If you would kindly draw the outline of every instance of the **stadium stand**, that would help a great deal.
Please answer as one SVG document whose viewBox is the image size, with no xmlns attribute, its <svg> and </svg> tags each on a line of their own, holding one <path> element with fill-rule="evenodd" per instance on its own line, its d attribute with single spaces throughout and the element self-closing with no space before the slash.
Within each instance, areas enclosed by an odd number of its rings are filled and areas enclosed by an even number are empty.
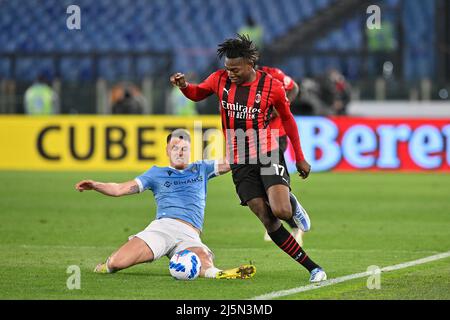
<svg viewBox="0 0 450 320">
<path fill-rule="evenodd" d="M 77 83 L 94 82 L 100 78 L 109 82 L 126 81 L 141 81 L 146 77 L 157 78 L 175 71 L 193 72 L 202 77 L 218 66 L 216 55 L 217 44 L 229 37 L 233 37 L 238 29 L 244 25 L 249 14 L 264 30 L 264 50 L 278 44 L 280 40 L 305 28 L 311 21 L 324 20 L 320 18 L 347 4 L 352 10 L 345 10 L 345 17 L 332 16 L 338 25 L 327 25 L 326 21 L 312 29 L 307 36 L 308 41 L 292 45 L 306 51 L 287 56 L 279 55 L 275 64 L 295 78 L 321 74 L 331 67 L 341 70 L 350 82 L 367 78 L 367 45 L 365 30 L 367 3 L 380 5 L 384 19 L 396 27 L 395 41 L 402 41 L 394 63 L 399 77 L 407 83 L 418 82 L 425 78 L 434 78 L 436 71 L 436 35 L 437 23 L 435 19 L 438 5 L 436 1 L 408 0 L 381 0 L 369 1 L 341 0 L 188 0 L 97 0 L 45 0 L 1 0 L 0 7 L 0 79 L 9 79 L 28 84 L 41 74 L 67 82 Z M 70 30 L 66 27 L 67 7 L 73 3 L 81 8 L 81 30 Z M 264 62 L 267 52 L 263 51 Z"/>
<path fill-rule="evenodd" d="M 176 54 L 173 70 L 195 69 L 198 73 L 207 68 L 214 56 L 216 44 L 230 36 L 244 23 L 246 15 L 249 11 L 264 29 L 264 40 L 267 44 L 290 31 L 292 27 L 298 25 L 312 17 L 320 10 L 325 10 L 336 2 L 332 0 L 286 0 L 282 1 L 262 0 L 253 0 L 242 2 L 238 0 L 195 0 L 187 2 L 183 0 L 164 1 L 160 0 L 121 0 L 117 1 L 101 0 L 93 2 L 88 0 L 76 1 L 82 10 L 82 30 L 75 32 L 66 29 L 65 10 L 73 1 L 50 0 L 41 2 L 34 0 L 1 1 L 0 20 L 0 49 L 1 53 L 26 52 L 58 52 L 63 53 L 80 52 L 84 53 L 114 51 L 160 51 L 175 50 Z M 409 0 L 404 2 L 403 14 L 415 21 L 414 32 L 406 33 L 405 72 L 406 78 L 427 77 L 432 69 L 433 52 L 430 48 L 433 41 L 432 32 L 433 25 L 434 1 Z M 314 49 L 344 51 L 361 49 L 363 45 L 363 35 L 360 27 L 364 22 L 363 16 L 359 15 L 314 44 Z M 61 63 L 61 74 L 66 79 L 89 79 L 92 75 L 92 59 L 64 59 Z M 32 80 L 40 70 L 55 73 L 50 60 L 28 58 L 18 61 L 15 77 L 26 80 Z M 102 78 L 113 80 L 127 75 L 131 61 L 123 58 L 117 61 L 106 59 L 99 62 L 99 74 Z M 300 77 L 304 69 L 303 56 L 285 63 L 286 71 Z M 311 73 L 319 73 L 329 66 L 335 66 L 336 59 L 320 58 L 313 61 Z M 151 73 L 155 63 L 145 58 L 138 62 L 139 75 Z M 4 59 L 0 61 L 0 76 L 9 77 L 10 63 Z M 398 6 L 401 0 L 386 0 L 383 5 L 389 8 Z"/>
<path fill-rule="evenodd" d="M 67 53 L 80 52 L 84 53 L 114 51 L 124 52 L 149 50 L 163 52 L 171 49 L 177 52 L 173 68 L 177 70 L 195 69 L 200 71 L 208 66 L 214 56 L 216 45 L 227 37 L 232 37 L 236 31 L 245 21 L 245 15 L 250 9 L 256 20 L 264 27 L 264 40 L 268 43 L 288 31 L 290 27 L 309 17 L 332 1 L 328 0 L 315 1 L 311 0 L 301 1 L 290 0 L 277 2 L 270 0 L 240 2 L 236 0 L 196 0 L 187 2 L 183 0 L 163 1 L 159 0 L 115 1 L 114 5 L 108 0 L 101 0 L 94 2 L 86 0 L 76 1 L 82 11 L 82 29 L 75 32 L 67 30 L 65 10 L 73 1 L 50 0 L 40 3 L 33 0 L 1 1 L 0 20 L 0 49 L 2 53 L 26 52 Z M 61 63 L 62 78 L 75 80 L 92 77 L 92 60 L 64 59 Z M 39 59 L 19 59 L 15 77 L 26 80 L 32 80 L 41 69 L 56 72 L 50 62 Z M 108 60 L 100 61 L 99 72 L 100 77 L 112 80 L 127 74 L 130 62 L 126 60 L 112 61 Z M 139 73 L 151 72 L 152 63 L 144 60 L 139 62 Z M 0 64 L 0 74 L 4 77 L 8 76 L 9 64 L 3 60 Z M 179 27 L 181 20 L 184 28 Z"/>
</svg>

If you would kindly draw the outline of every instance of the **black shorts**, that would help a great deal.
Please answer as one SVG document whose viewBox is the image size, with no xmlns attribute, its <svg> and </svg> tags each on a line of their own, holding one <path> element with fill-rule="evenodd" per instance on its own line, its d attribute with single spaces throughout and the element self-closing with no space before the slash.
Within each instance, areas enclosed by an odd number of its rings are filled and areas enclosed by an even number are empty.
<svg viewBox="0 0 450 320">
<path fill-rule="evenodd" d="M 287 135 L 285 135 L 280 137 L 279 138 L 279 146 L 282 153 L 284 154 L 285 150 L 286 152 L 287 146 Z"/>
<path fill-rule="evenodd" d="M 241 201 L 241 205 L 246 206 L 248 201 L 257 198 L 263 198 L 267 199 L 267 194 L 266 190 L 273 185 L 286 185 L 290 190 L 290 178 L 285 161 L 283 153 L 280 154 L 278 163 L 270 162 L 272 163 L 266 165 L 256 164 L 231 164 L 233 182 L 234 182 L 237 193 Z"/>
</svg>

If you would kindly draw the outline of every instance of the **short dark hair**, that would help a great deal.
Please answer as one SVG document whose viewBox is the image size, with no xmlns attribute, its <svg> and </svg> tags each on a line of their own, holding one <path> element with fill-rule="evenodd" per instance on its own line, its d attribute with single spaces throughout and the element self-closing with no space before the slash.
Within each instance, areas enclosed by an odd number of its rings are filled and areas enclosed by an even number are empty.
<svg viewBox="0 0 450 320">
<path fill-rule="evenodd" d="M 167 143 L 168 145 L 172 138 L 177 138 L 185 140 L 189 142 L 191 142 L 190 135 L 188 131 L 184 129 L 177 129 L 173 131 L 167 136 Z"/>
<path fill-rule="evenodd" d="M 259 58 L 259 53 L 255 45 L 250 39 L 248 35 L 243 35 L 237 34 L 237 37 L 233 39 L 227 39 L 222 43 L 218 45 L 217 54 L 220 59 L 224 56 L 231 59 L 238 58 L 242 58 L 246 59 L 255 65 Z"/>
</svg>

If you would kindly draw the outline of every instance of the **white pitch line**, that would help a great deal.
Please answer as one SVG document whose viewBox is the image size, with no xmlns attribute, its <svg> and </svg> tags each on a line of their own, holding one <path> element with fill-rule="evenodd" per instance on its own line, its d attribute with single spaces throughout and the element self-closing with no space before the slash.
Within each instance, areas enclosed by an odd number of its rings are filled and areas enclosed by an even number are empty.
<svg viewBox="0 0 450 320">
<path fill-rule="evenodd" d="M 249 300 L 269 300 L 282 297 L 291 295 L 302 292 L 313 290 L 343 282 L 355 279 L 368 277 L 374 274 L 368 271 L 366 272 L 358 273 L 344 276 L 333 279 L 327 280 L 318 284 L 312 284 L 300 287 L 285 290 L 277 291 L 254 297 Z M 427 263 L 438 260 L 450 257 L 450 251 L 443 253 L 408 262 L 386 267 L 379 269 L 383 272 L 387 272 Z"/>
</svg>

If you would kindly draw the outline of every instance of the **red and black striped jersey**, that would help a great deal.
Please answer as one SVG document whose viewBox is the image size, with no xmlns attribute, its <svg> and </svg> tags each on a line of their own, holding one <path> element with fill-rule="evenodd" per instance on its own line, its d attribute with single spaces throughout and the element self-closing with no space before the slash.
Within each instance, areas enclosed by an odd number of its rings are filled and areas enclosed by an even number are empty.
<svg viewBox="0 0 450 320">
<path fill-rule="evenodd" d="M 264 66 L 260 66 L 259 69 L 269 74 L 273 77 L 281 82 L 282 82 L 284 88 L 286 92 L 291 91 L 294 87 L 294 80 L 290 77 L 285 74 L 281 69 L 273 67 Z M 272 119 L 272 121 L 271 125 L 276 128 L 279 128 L 280 132 L 280 136 L 285 136 L 286 134 L 280 117 L 276 117 Z"/>
<path fill-rule="evenodd" d="M 238 85 L 230 81 L 227 70 L 218 70 L 197 86 L 189 83 L 186 88 L 181 89 L 186 97 L 194 101 L 200 101 L 214 93 L 218 96 L 222 122 L 222 126 L 227 148 L 227 155 L 230 163 L 240 163 L 244 160 L 252 159 L 262 154 L 278 149 L 279 128 L 271 126 L 271 114 L 275 108 L 281 117 L 284 126 L 294 148 L 297 161 L 304 159 L 301 149 L 297 126 L 295 121 L 290 111 L 290 106 L 282 83 L 263 71 L 257 69 L 255 81 Z"/>
<path fill-rule="evenodd" d="M 281 82 L 282 82 L 285 91 L 289 91 L 293 89 L 294 87 L 294 80 L 283 72 L 281 69 L 275 67 L 263 66 L 259 66 L 259 70 L 261 70 L 269 74 L 273 77 Z"/>
</svg>

